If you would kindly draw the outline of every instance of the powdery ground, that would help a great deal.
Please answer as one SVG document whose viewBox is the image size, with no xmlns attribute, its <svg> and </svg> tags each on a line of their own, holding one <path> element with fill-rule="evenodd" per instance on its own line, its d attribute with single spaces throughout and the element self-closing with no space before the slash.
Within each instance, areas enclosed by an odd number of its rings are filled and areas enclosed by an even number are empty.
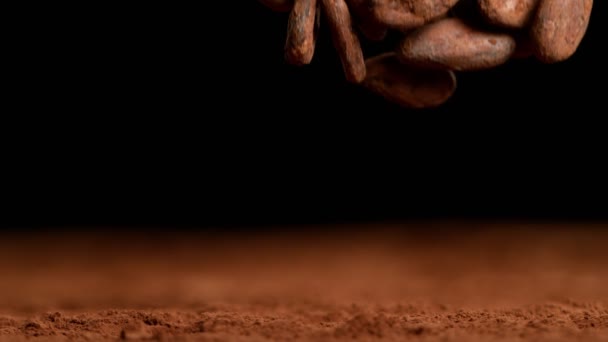
<svg viewBox="0 0 608 342">
<path fill-rule="evenodd" d="M 230 341 L 307 340 L 348 341 L 352 340 L 487 341 L 599 341 L 608 339 L 608 226 L 505 224 L 427 224 L 414 226 L 317 227 L 313 229 L 224 234 L 219 231 L 164 233 L 147 232 L 105 233 L 36 233 L 6 234 L 0 235 L 0 340 L 129 340 Z"/>
</svg>

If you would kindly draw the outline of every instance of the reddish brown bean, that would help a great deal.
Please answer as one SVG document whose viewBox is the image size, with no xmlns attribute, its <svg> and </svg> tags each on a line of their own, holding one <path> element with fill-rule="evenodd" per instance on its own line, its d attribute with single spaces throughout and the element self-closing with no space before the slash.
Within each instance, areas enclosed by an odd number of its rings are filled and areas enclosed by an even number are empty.
<svg viewBox="0 0 608 342">
<path fill-rule="evenodd" d="M 285 57 L 288 62 L 295 65 L 300 65 L 309 64 L 313 58 L 316 42 L 316 31 L 315 27 L 317 22 L 316 18 L 317 14 L 317 0 L 295 0 L 294 5 L 289 16 L 287 37 L 285 47 Z"/>
<path fill-rule="evenodd" d="M 350 13 L 344 0 L 321 0 L 322 4 L 322 8 L 326 16 L 329 27 L 332 34 L 334 45 L 340 57 L 345 75 L 347 80 L 354 83 L 359 83 L 364 80 L 366 73 L 365 63 L 359 40 L 353 29 Z"/>
<path fill-rule="evenodd" d="M 419 27 L 430 21 L 434 20 L 443 16 L 459 1 L 457 0 L 368 0 L 372 14 L 377 21 L 391 28 L 406 31 Z"/>
<path fill-rule="evenodd" d="M 348 6 L 354 19 L 355 24 L 361 33 L 368 39 L 375 41 L 381 41 L 386 37 L 387 31 L 387 27 L 384 25 L 376 21 L 369 12 L 368 0 L 346 0 Z"/>
<path fill-rule="evenodd" d="M 528 25 L 534 13 L 538 3 L 538 0 L 479 0 L 479 7 L 481 12 L 489 23 L 508 28 L 522 28 Z"/>
<path fill-rule="evenodd" d="M 398 56 L 403 62 L 423 67 L 438 68 L 463 71 L 487 69 L 500 65 L 507 61 L 513 53 L 516 46 L 515 41 L 509 34 L 480 31 L 455 18 L 449 18 L 432 23 L 421 28 L 409 35 L 403 40 L 398 49 Z"/>
<path fill-rule="evenodd" d="M 426 69 L 410 66 L 400 63 L 394 53 L 388 53 L 366 60 L 367 72 L 367 76 L 363 84 L 368 89 L 390 101 L 405 107 L 414 108 L 427 108 L 439 106 L 449 99 L 456 89 L 456 78 L 452 71 Z"/>
<path fill-rule="evenodd" d="M 535 47 L 535 54 L 537 58 L 543 62 L 552 63 L 565 60 L 572 56 L 576 51 L 584 36 L 588 26 L 593 4 L 593 0 L 540 0 L 539 6 L 531 27 L 531 37 Z"/>
</svg>

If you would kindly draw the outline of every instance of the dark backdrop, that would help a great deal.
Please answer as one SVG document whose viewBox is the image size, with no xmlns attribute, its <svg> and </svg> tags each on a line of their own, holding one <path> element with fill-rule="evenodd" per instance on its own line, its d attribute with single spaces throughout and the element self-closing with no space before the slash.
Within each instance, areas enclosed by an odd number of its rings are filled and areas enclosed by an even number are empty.
<svg viewBox="0 0 608 342">
<path fill-rule="evenodd" d="M 459 74 L 459 87 L 454 97 L 438 109 L 416 111 L 401 109 L 345 81 L 327 31 L 323 30 L 312 65 L 297 69 L 282 62 L 287 15 L 271 12 L 253 0 L 192 7 L 150 4 L 144 7 L 79 9 L 83 15 L 75 17 L 53 7 L 53 16 L 37 8 L 38 25 L 22 25 L 20 77 L 14 88 L 19 104 L 12 123 L 5 125 L 3 165 L 4 171 L 2 222 L 3 226 L 104 225 L 214 226 L 381 221 L 423 218 L 608 219 L 604 162 L 606 158 L 605 82 L 602 26 L 607 14 L 604 2 L 597 0 L 588 34 L 573 59 L 554 65 L 543 65 L 533 60 L 514 61 L 494 70 Z M 392 49 L 395 37 L 382 44 L 364 44 L 368 56 Z"/>
</svg>

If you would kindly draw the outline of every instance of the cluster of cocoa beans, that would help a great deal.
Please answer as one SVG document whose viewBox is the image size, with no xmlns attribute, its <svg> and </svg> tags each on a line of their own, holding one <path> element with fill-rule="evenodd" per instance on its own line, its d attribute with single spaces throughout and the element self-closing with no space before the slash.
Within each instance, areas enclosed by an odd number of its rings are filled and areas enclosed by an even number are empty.
<svg viewBox="0 0 608 342">
<path fill-rule="evenodd" d="M 513 58 L 535 57 L 546 64 L 566 60 L 575 53 L 587 29 L 594 0 L 258 0 L 273 10 L 289 12 L 285 57 L 290 64 L 301 65 L 310 63 L 313 57 L 318 29 L 323 15 L 342 63 L 346 79 L 351 82 L 361 84 L 390 101 L 406 107 L 419 108 L 433 107 L 443 104 L 456 90 L 455 71 L 472 71 L 493 68 Z M 361 36 L 374 41 L 383 40 L 389 30 L 403 32 L 403 37 L 394 51 L 365 60 L 359 40 Z"/>
</svg>

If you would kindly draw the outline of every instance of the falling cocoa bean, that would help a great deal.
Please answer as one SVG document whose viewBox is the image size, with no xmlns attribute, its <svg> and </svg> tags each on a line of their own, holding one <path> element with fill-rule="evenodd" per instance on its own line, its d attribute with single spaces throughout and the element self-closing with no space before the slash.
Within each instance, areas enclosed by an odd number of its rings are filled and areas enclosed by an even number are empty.
<svg viewBox="0 0 608 342">
<path fill-rule="evenodd" d="M 316 35 L 317 31 L 315 28 L 317 25 L 317 0 L 295 0 L 289 17 L 287 37 L 285 47 L 285 59 L 290 63 L 296 65 L 302 65 L 309 64 L 313 58 L 316 42 Z"/>
<path fill-rule="evenodd" d="M 399 30 L 406 31 L 419 27 L 430 21 L 434 20 L 447 14 L 450 9 L 459 1 L 457 0 L 367 0 L 371 11 L 375 19 L 379 22 L 384 24 L 388 27 Z"/>
<path fill-rule="evenodd" d="M 366 72 L 365 62 L 359 40 L 353 29 L 351 17 L 347 6 L 344 0 L 321 0 L 322 4 L 322 8 L 326 16 L 328 24 L 332 33 L 333 42 L 341 60 L 346 78 L 349 82 L 358 83 L 362 82 L 365 78 Z"/>
<path fill-rule="evenodd" d="M 538 4 L 538 0 L 479 0 L 479 8 L 482 14 L 489 23 L 506 28 L 512 28 L 517 29 L 525 27 L 529 24 L 530 20 L 534 13 Z"/>
<path fill-rule="evenodd" d="M 552 63 L 565 60 L 572 56 L 576 51 L 584 36 L 588 26 L 593 4 L 593 0 L 540 0 L 539 6 L 531 26 L 531 37 L 535 47 L 535 56 L 544 63 Z"/>
<path fill-rule="evenodd" d="M 450 71 L 419 68 L 400 63 L 395 53 L 388 53 L 368 59 L 366 63 L 367 69 L 367 76 L 363 84 L 368 89 L 390 101 L 405 107 L 414 108 L 427 108 L 439 106 L 449 99 L 456 89 L 456 79 L 454 73 Z"/>
<path fill-rule="evenodd" d="M 368 0 L 346 0 L 348 6 L 354 19 L 355 24 L 362 34 L 368 39 L 374 41 L 381 41 L 386 37 L 388 28 L 376 20 L 369 14 Z"/>
<path fill-rule="evenodd" d="M 397 51 L 399 59 L 406 63 L 423 67 L 437 68 L 462 71 L 478 70 L 491 68 L 506 62 L 514 52 L 516 46 L 515 41 L 509 34 L 480 31 L 466 24 L 462 20 L 455 18 L 449 18 L 432 23 L 421 28 L 406 37 L 400 45 Z"/>
</svg>

